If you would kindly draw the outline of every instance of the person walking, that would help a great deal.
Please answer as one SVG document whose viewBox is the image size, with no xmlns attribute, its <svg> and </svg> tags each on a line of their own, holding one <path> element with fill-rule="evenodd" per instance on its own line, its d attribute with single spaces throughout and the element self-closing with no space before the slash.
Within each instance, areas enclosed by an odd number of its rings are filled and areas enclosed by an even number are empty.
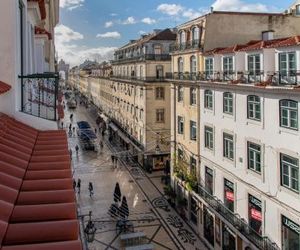
<svg viewBox="0 0 300 250">
<path fill-rule="evenodd" d="M 97 134 L 97 128 L 95 128 L 95 134 Z"/>
<path fill-rule="evenodd" d="M 102 141 L 100 141 L 100 148 L 101 151 L 102 153 L 103 149 L 104 146 Z"/>
<path fill-rule="evenodd" d="M 74 192 L 76 189 L 76 182 L 74 178 L 73 180 L 73 186 Z"/>
<path fill-rule="evenodd" d="M 72 160 L 72 149 L 69 149 L 69 152 L 71 160 Z"/>
<path fill-rule="evenodd" d="M 64 122 L 62 120 L 61 125 L 62 130 L 64 127 Z"/>
<path fill-rule="evenodd" d="M 77 183 L 78 194 L 80 194 L 81 184 L 81 180 L 79 177 Z"/>
<path fill-rule="evenodd" d="M 79 146 L 77 145 L 75 146 L 76 154 L 78 157 Z"/>
<path fill-rule="evenodd" d="M 88 190 L 89 188 L 89 194 L 91 198 L 94 193 L 93 190 L 93 186 L 92 182 L 89 182 L 89 186 Z"/>
</svg>

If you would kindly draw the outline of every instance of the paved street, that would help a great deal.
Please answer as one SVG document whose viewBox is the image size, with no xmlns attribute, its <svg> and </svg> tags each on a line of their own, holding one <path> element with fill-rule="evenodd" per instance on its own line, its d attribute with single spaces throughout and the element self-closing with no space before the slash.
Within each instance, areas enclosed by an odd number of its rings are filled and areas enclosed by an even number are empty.
<svg viewBox="0 0 300 250">
<path fill-rule="evenodd" d="M 135 231 L 140 231 L 144 232 L 149 242 L 154 245 L 155 249 L 207 249 L 196 235 L 191 229 L 178 215 L 172 208 L 167 209 L 163 208 L 168 205 L 166 200 L 163 196 L 159 173 L 147 174 L 133 162 L 129 159 L 127 162 L 123 157 L 116 168 L 114 168 L 111 161 L 111 153 L 121 151 L 118 147 L 110 144 L 104 137 L 104 148 L 103 152 L 82 151 L 81 147 L 77 157 L 75 153 L 75 146 L 79 144 L 77 136 L 69 137 L 69 145 L 73 152 L 72 157 L 74 176 L 75 180 L 81 179 L 81 193 L 77 194 L 78 210 L 79 214 L 85 215 L 92 210 L 92 218 L 95 222 L 97 230 L 94 242 L 88 245 L 88 249 L 120 249 L 120 234 L 116 232 L 116 219 L 112 218 L 108 212 L 110 207 L 113 202 L 113 194 L 116 181 L 120 184 L 121 193 L 126 196 L 129 209 L 129 220 L 132 221 Z M 85 120 L 89 122 L 92 126 L 96 127 L 95 120 L 87 109 L 80 105 L 74 113 L 73 126 L 75 126 L 77 121 Z M 88 182 L 92 182 L 94 187 L 94 196 L 89 197 Z M 69 112 L 65 110 L 65 126 L 69 126 Z M 84 222 L 88 220 L 88 216 L 84 216 Z"/>
</svg>

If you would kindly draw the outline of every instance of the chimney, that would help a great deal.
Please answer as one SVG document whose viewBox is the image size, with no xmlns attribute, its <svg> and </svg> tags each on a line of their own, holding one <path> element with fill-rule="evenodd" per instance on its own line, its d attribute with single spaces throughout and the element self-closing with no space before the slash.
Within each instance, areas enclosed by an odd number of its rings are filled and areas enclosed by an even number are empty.
<svg viewBox="0 0 300 250">
<path fill-rule="evenodd" d="M 262 40 L 264 41 L 273 40 L 274 38 L 274 30 L 270 30 L 266 31 L 263 31 L 262 34 Z"/>
</svg>

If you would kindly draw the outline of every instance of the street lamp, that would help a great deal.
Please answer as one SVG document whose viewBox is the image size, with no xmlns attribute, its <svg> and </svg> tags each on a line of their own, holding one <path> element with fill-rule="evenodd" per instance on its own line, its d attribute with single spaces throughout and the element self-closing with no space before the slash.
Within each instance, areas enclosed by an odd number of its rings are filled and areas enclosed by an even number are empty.
<svg viewBox="0 0 300 250">
<path fill-rule="evenodd" d="M 84 230 L 88 242 L 93 242 L 95 237 L 96 228 L 95 228 L 94 224 L 91 219 L 92 213 L 92 211 L 89 211 L 89 220 Z"/>
</svg>

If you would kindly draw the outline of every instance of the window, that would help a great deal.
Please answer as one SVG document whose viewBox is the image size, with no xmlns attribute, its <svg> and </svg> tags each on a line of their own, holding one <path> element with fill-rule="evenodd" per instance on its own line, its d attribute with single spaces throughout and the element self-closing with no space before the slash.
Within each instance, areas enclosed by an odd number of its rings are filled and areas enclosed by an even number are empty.
<svg viewBox="0 0 300 250">
<path fill-rule="evenodd" d="M 156 99 L 164 99 L 165 97 L 165 91 L 164 87 L 156 87 L 155 92 Z"/>
<path fill-rule="evenodd" d="M 183 69 L 184 67 L 183 62 L 183 58 L 181 57 L 179 58 L 178 59 L 178 73 L 183 73 Z"/>
<path fill-rule="evenodd" d="M 213 150 L 214 146 L 213 130 L 213 128 L 211 127 L 206 126 L 204 127 L 205 135 L 204 139 L 205 143 L 205 148 L 207 148 L 211 150 Z"/>
<path fill-rule="evenodd" d="M 296 130 L 298 130 L 298 104 L 296 101 L 288 100 L 280 100 L 280 126 Z"/>
<path fill-rule="evenodd" d="M 232 93 L 228 92 L 225 92 L 223 95 L 223 112 L 227 114 L 231 114 L 232 116 L 233 112 L 233 97 Z"/>
<path fill-rule="evenodd" d="M 215 226 L 214 217 L 210 211 L 204 205 L 203 214 L 203 222 L 204 236 L 206 240 L 210 243 L 212 247 L 214 247 L 215 239 Z"/>
<path fill-rule="evenodd" d="M 213 195 L 213 170 L 209 168 L 206 165 L 205 170 L 205 186 L 206 190 L 209 194 Z"/>
<path fill-rule="evenodd" d="M 157 109 L 156 112 L 156 122 L 159 123 L 164 123 L 164 118 L 165 110 L 163 109 Z"/>
<path fill-rule="evenodd" d="M 204 107 L 208 109 L 211 109 L 212 111 L 213 107 L 213 94 L 211 90 L 205 90 L 204 95 L 205 95 L 204 98 Z"/>
<path fill-rule="evenodd" d="M 257 233 L 261 235 L 262 233 L 262 201 L 253 196 L 249 194 L 248 199 L 248 219 L 250 227 L 256 231 Z"/>
<path fill-rule="evenodd" d="M 197 96 L 197 92 L 196 88 L 190 88 L 190 105 L 196 105 Z"/>
<path fill-rule="evenodd" d="M 186 32 L 182 31 L 179 33 L 179 44 L 182 45 L 186 42 L 185 33 Z"/>
<path fill-rule="evenodd" d="M 155 45 L 154 50 L 154 54 L 157 55 L 161 55 L 162 54 L 162 50 L 161 45 Z"/>
<path fill-rule="evenodd" d="M 234 212 L 234 184 L 228 180 L 224 178 L 224 204 L 230 211 Z"/>
<path fill-rule="evenodd" d="M 234 159 L 234 146 L 233 135 L 227 134 L 228 133 L 223 133 L 223 155 L 224 157 L 229 159 L 232 160 Z"/>
<path fill-rule="evenodd" d="M 205 70 L 206 78 L 208 79 L 212 78 L 214 69 L 213 68 L 213 58 L 206 58 L 205 61 Z"/>
<path fill-rule="evenodd" d="M 191 175 L 196 176 L 197 172 L 196 174 L 196 167 L 197 163 L 195 158 L 191 156 L 190 159 L 190 171 Z"/>
<path fill-rule="evenodd" d="M 178 158 L 176 159 L 183 161 L 184 159 L 183 151 L 180 149 L 178 149 L 177 153 L 178 151 Z"/>
<path fill-rule="evenodd" d="M 282 216 L 282 250 L 296 250 L 300 249 L 300 226 L 286 217 L 284 216 Z"/>
<path fill-rule="evenodd" d="M 191 56 L 190 61 L 190 71 L 192 75 L 195 75 L 197 71 L 197 63 L 196 58 L 195 56 Z"/>
<path fill-rule="evenodd" d="M 184 94 L 184 90 L 183 86 L 178 86 L 178 102 L 182 102 L 183 100 Z"/>
<path fill-rule="evenodd" d="M 192 40 L 195 41 L 199 40 L 199 28 L 197 27 L 193 27 L 192 32 Z"/>
<path fill-rule="evenodd" d="M 300 15 L 300 4 L 299 4 L 297 5 L 296 6 L 296 15 Z"/>
<path fill-rule="evenodd" d="M 248 119 L 250 119 L 260 121 L 261 119 L 261 110 L 260 97 L 253 95 L 249 95 L 247 98 L 247 104 L 248 110 L 247 115 Z"/>
<path fill-rule="evenodd" d="M 254 55 L 248 55 L 248 70 L 250 75 L 257 75 L 260 71 L 261 67 L 260 66 L 260 55 L 258 54 Z"/>
<path fill-rule="evenodd" d="M 180 116 L 178 116 L 178 134 L 183 134 L 184 132 L 184 118 Z"/>
<path fill-rule="evenodd" d="M 298 159 L 289 156 L 284 154 L 280 154 L 281 177 L 281 185 L 290 189 L 298 193 L 299 191 L 299 163 Z"/>
<path fill-rule="evenodd" d="M 223 70 L 225 74 L 232 74 L 233 72 L 233 57 L 231 56 L 229 57 L 223 57 Z"/>
<path fill-rule="evenodd" d="M 162 79 L 164 77 L 163 66 L 161 65 L 157 65 L 156 68 L 156 79 Z"/>
<path fill-rule="evenodd" d="M 282 53 L 279 53 L 279 67 L 280 73 L 284 75 L 291 71 L 295 71 L 296 69 L 296 53 L 294 52 L 287 52 Z"/>
<path fill-rule="evenodd" d="M 197 137 L 197 131 L 196 122 L 192 121 L 190 121 L 190 140 L 194 140 L 195 141 Z"/>
<path fill-rule="evenodd" d="M 140 98 L 143 98 L 143 88 L 140 88 Z"/>
<path fill-rule="evenodd" d="M 248 169 L 250 169 L 256 172 L 261 173 L 261 146 L 253 143 L 251 142 L 247 142 L 248 161 Z"/>
</svg>

